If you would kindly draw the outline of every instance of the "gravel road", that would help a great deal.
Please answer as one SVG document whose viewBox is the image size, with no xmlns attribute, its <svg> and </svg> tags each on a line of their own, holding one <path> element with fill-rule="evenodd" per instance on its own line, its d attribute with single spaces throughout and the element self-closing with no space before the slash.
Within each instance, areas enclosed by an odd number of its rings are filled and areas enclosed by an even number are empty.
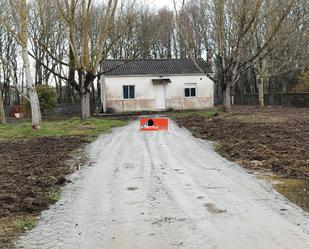
<svg viewBox="0 0 309 249">
<path fill-rule="evenodd" d="M 168 132 L 139 132 L 137 122 L 133 122 L 123 128 L 118 128 L 111 133 L 103 136 L 88 147 L 93 163 L 91 167 L 85 167 L 70 177 L 74 180 L 64 188 L 61 200 L 43 213 L 37 227 L 21 238 L 17 243 L 16 248 L 41 249 L 53 248 L 74 249 L 168 249 L 172 248 L 207 249 L 309 249 L 309 215 L 290 203 L 272 189 L 270 185 L 249 174 L 241 168 L 217 155 L 212 149 L 210 143 L 194 138 L 186 131 L 171 123 Z"/>
</svg>

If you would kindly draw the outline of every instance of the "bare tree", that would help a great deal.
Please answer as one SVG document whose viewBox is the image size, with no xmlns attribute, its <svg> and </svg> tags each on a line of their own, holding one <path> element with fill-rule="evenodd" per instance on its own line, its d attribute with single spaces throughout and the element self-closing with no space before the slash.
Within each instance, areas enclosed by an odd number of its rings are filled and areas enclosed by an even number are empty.
<svg viewBox="0 0 309 249">
<path fill-rule="evenodd" d="M 37 92 L 35 87 L 35 83 L 32 76 L 29 58 L 28 51 L 28 7 L 27 0 L 9 0 L 12 12 L 13 17 L 15 22 L 15 30 L 8 27 L 14 34 L 21 48 L 21 55 L 25 72 L 26 78 L 27 88 L 30 99 L 32 119 L 32 128 L 39 128 L 39 124 L 42 120 L 41 112 Z"/>
<path fill-rule="evenodd" d="M 1 87 L 0 85 L 0 124 L 5 124 L 6 122 L 5 112 L 4 110 L 3 101 Z"/>
<path fill-rule="evenodd" d="M 308 25 L 308 16 L 306 19 L 306 9 L 305 7 L 306 3 L 302 1 L 299 1 L 294 4 L 289 14 L 282 23 L 282 27 L 266 49 L 260 53 L 254 66 L 257 73 L 257 77 L 259 101 L 260 107 L 264 108 L 264 95 L 265 83 L 269 83 L 269 79 L 272 77 L 277 77 L 293 70 L 304 70 L 308 64 L 308 53 L 306 47 L 308 47 L 308 41 L 305 36 Z M 272 2 L 273 1 L 266 1 L 263 6 L 262 11 L 265 18 L 260 22 L 255 31 L 255 36 L 254 43 L 250 47 L 255 48 L 255 52 L 260 50 L 262 42 L 270 36 L 269 32 L 273 31 L 273 25 L 276 25 L 276 20 L 280 18 L 281 13 L 284 11 L 283 6 L 279 7 L 279 6 L 273 11 L 271 15 L 267 15 Z M 286 80 L 283 80 L 282 85 L 282 91 L 287 92 Z"/>
<path fill-rule="evenodd" d="M 176 35 L 178 47 L 179 55 L 181 58 L 190 57 L 188 56 L 198 59 L 202 58 L 204 53 L 209 49 L 208 43 L 210 42 L 208 37 L 209 27 L 209 2 L 207 1 L 192 0 L 187 2 L 188 3 L 183 2 L 183 4 L 179 11 L 176 11 L 177 37 Z M 176 1 L 174 1 L 175 9 L 176 7 Z"/>
<path fill-rule="evenodd" d="M 138 33 L 141 24 L 140 21 L 140 11 L 139 7 L 135 3 L 135 1 L 123 1 L 118 9 L 118 13 L 115 17 L 113 27 L 109 32 L 109 38 L 106 45 L 106 49 L 107 48 L 105 52 L 110 53 L 111 58 L 116 59 L 129 59 L 137 58 L 139 54 L 142 54 L 139 44 Z"/>
<path fill-rule="evenodd" d="M 35 58 L 35 80 L 36 84 L 54 84 L 57 91 L 58 101 L 61 102 L 63 101 L 70 102 L 75 98 L 72 97 L 73 93 L 72 88 L 67 82 L 52 74 L 52 70 L 60 74 L 63 70 L 63 66 L 57 61 L 62 61 L 66 58 L 68 58 L 67 52 L 68 43 L 64 32 L 60 32 L 63 28 L 63 24 L 59 19 L 57 10 L 54 3 L 48 0 L 42 0 L 38 1 L 32 1 L 30 5 L 30 34 L 31 53 Z M 56 61 L 52 58 L 58 59 Z M 50 71 L 46 68 L 52 69 Z"/>
<path fill-rule="evenodd" d="M 257 59 L 265 49 L 269 47 L 271 43 L 276 36 L 284 20 L 291 11 L 293 5 L 293 1 L 287 1 L 283 8 L 281 2 L 276 1 L 271 5 L 269 11 L 264 15 L 262 15 L 262 8 L 264 0 L 236 1 L 232 0 L 228 1 L 220 0 L 213 0 L 213 27 L 212 32 L 215 43 L 215 48 L 214 50 L 216 59 L 217 75 L 223 91 L 224 107 L 225 111 L 229 112 L 231 109 L 231 89 L 238 81 L 242 73 L 246 71 Z M 275 19 L 270 31 L 269 30 L 268 35 L 262 42 L 259 49 L 252 54 L 247 53 L 246 49 L 254 37 L 252 35 L 255 31 L 259 23 L 259 22 L 278 9 L 280 7 L 280 15 Z"/>
<path fill-rule="evenodd" d="M 156 19 L 158 31 L 158 36 L 156 46 L 157 51 L 159 59 L 160 58 L 172 58 L 172 49 L 173 29 L 174 29 L 173 25 L 174 17 L 173 13 L 169 10 L 165 8 L 159 10 L 157 16 L 156 14 Z"/>
<path fill-rule="evenodd" d="M 74 83 L 80 94 L 81 106 L 81 118 L 86 119 L 90 117 L 90 87 L 97 75 L 99 65 L 104 59 L 104 45 L 108 37 L 108 32 L 112 25 L 117 6 L 118 0 L 109 0 L 99 15 L 93 15 L 95 12 L 93 0 L 65 0 L 63 1 L 57 0 L 57 7 L 60 18 L 63 22 L 69 44 L 70 52 L 70 67 L 76 71 L 78 76 L 78 86 Z M 91 21 L 95 21 L 97 30 L 93 32 L 93 27 L 91 27 Z"/>
</svg>

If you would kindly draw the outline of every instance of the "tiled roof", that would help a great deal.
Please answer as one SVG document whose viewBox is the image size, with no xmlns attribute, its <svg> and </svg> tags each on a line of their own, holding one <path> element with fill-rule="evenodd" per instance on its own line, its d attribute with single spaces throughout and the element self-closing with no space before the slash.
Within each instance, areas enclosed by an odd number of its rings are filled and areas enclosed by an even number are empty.
<svg viewBox="0 0 309 249">
<path fill-rule="evenodd" d="M 196 61 L 197 65 L 190 59 L 146 59 L 144 60 L 135 60 L 131 61 L 121 60 L 107 60 L 102 63 L 101 68 L 101 72 L 105 72 L 104 75 L 166 75 L 197 74 L 202 73 L 201 70 L 205 73 L 212 73 L 211 66 L 201 59 Z"/>
</svg>

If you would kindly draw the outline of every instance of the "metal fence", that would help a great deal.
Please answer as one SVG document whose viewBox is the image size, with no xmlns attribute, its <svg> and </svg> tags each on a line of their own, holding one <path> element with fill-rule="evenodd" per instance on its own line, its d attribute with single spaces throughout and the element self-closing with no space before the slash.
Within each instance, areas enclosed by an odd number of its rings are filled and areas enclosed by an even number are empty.
<svg viewBox="0 0 309 249">
<path fill-rule="evenodd" d="M 54 109 L 50 110 L 44 110 L 42 113 L 43 116 L 67 116 L 76 115 L 80 114 L 81 109 L 80 104 L 57 104 Z M 9 117 L 11 114 L 11 107 L 6 106 L 4 108 L 6 116 Z M 91 111 L 93 111 L 94 107 L 95 106 L 91 105 Z"/>
<path fill-rule="evenodd" d="M 264 95 L 264 99 L 265 105 L 279 105 L 286 106 L 305 107 L 309 107 L 309 92 L 306 92 L 302 93 L 293 93 L 271 94 L 266 94 Z M 234 104 L 245 105 L 257 105 L 259 104 L 259 100 L 258 95 L 238 95 L 234 96 Z"/>
<path fill-rule="evenodd" d="M 80 104 L 57 104 L 55 108 L 52 110 L 44 110 L 42 113 L 43 116 L 57 116 L 76 115 L 80 113 L 81 109 Z"/>
</svg>

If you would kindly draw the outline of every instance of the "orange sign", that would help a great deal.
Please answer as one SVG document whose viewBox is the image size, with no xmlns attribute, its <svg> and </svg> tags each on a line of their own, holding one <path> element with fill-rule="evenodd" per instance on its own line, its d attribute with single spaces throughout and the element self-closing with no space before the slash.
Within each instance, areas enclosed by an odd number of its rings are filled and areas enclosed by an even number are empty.
<svg viewBox="0 0 309 249">
<path fill-rule="evenodd" d="M 168 130 L 168 118 L 141 118 L 140 121 L 140 130 L 143 131 L 164 131 Z"/>
</svg>

